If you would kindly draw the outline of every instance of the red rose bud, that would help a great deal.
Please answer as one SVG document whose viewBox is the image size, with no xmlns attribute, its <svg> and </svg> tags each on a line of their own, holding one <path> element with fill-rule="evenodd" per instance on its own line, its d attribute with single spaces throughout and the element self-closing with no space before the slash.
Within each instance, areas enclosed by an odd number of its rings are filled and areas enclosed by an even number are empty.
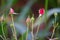
<svg viewBox="0 0 60 40">
<path fill-rule="evenodd" d="M 44 8 L 40 9 L 39 10 L 39 16 L 42 16 L 45 12 Z"/>
</svg>

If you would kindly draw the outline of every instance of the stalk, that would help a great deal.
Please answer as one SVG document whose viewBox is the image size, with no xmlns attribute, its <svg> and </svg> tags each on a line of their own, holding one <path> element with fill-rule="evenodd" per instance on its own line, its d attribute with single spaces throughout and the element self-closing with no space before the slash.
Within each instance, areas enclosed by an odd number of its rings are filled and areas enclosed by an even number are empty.
<svg viewBox="0 0 60 40">
<path fill-rule="evenodd" d="M 54 35 L 56 27 L 57 27 L 56 18 L 57 17 L 57 13 L 54 13 L 55 19 L 54 27 L 53 32 L 51 38 L 52 39 Z"/>
<path fill-rule="evenodd" d="M 34 14 L 32 18 L 31 17 L 32 29 L 32 33 L 31 31 L 32 36 L 32 40 L 34 40 L 33 28 L 34 20 Z"/>
<path fill-rule="evenodd" d="M 33 21 L 32 24 L 32 40 L 34 40 L 33 28 Z"/>
<path fill-rule="evenodd" d="M 26 40 L 28 39 L 28 33 L 29 27 L 29 23 L 27 23 L 27 29 Z"/>
<path fill-rule="evenodd" d="M 22 40 L 23 40 L 23 33 L 22 35 Z"/>
<path fill-rule="evenodd" d="M 15 40 L 17 40 L 16 31 L 15 27 L 14 26 L 13 14 L 11 14 L 12 22 L 13 30 L 12 28 L 13 32 L 13 36 Z"/>
</svg>

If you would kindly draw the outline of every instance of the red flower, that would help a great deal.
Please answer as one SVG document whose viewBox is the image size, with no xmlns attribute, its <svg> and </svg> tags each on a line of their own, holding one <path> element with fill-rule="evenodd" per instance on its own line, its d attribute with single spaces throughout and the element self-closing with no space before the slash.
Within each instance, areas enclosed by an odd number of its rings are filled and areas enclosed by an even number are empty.
<svg viewBox="0 0 60 40">
<path fill-rule="evenodd" d="M 39 9 L 39 15 L 42 16 L 45 12 L 44 8 L 40 8 L 42 9 Z"/>
</svg>

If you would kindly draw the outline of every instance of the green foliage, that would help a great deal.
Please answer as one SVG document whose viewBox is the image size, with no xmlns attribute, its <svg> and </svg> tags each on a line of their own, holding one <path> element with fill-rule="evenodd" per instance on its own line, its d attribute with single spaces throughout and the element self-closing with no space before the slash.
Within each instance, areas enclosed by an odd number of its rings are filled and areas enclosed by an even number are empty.
<svg viewBox="0 0 60 40">
<path fill-rule="evenodd" d="M 7 38 L 8 37 L 8 33 L 7 24 L 5 20 L 3 23 L 2 21 L 3 27 L 4 34 Z M 0 34 L 3 38 L 2 26 L 0 21 Z"/>
</svg>

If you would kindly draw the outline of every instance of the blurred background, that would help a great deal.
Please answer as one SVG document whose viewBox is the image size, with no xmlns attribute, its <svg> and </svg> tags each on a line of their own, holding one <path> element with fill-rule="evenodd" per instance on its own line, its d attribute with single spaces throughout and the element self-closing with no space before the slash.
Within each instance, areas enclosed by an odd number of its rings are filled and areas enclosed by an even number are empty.
<svg viewBox="0 0 60 40">
<path fill-rule="evenodd" d="M 31 18 L 33 15 L 34 14 L 35 22 L 34 22 L 34 36 L 36 32 L 37 25 L 39 25 L 39 32 L 38 32 L 38 38 L 36 40 L 49 40 L 50 39 L 53 32 L 54 27 L 53 26 L 54 25 L 53 23 L 54 23 L 55 17 L 54 17 L 55 11 L 57 13 L 58 16 L 56 17 L 56 23 L 58 23 L 59 24 L 58 27 L 57 27 L 53 38 L 59 38 L 58 40 L 60 40 L 60 0 L 0 0 L 0 35 L 2 35 L 2 31 L 1 31 L 2 29 L 1 29 L 1 26 L 2 24 L 1 24 L 1 16 L 4 15 L 4 19 L 7 18 L 6 22 L 3 22 L 4 25 L 3 26 L 4 26 L 4 31 L 7 38 L 11 38 L 12 35 L 11 28 L 10 28 L 10 24 L 12 21 L 11 21 L 11 18 L 9 14 L 9 10 L 10 10 L 10 8 L 13 8 L 14 9 L 14 13 L 17 13 L 13 15 L 13 18 L 14 18 L 14 24 L 15 24 L 15 27 L 17 32 L 17 38 L 18 38 L 18 40 L 21 40 L 21 36 L 22 36 L 22 34 L 25 34 L 27 28 L 27 25 L 26 25 L 26 20 L 28 16 Z M 39 9 L 44 8 L 45 9 L 45 13 L 44 16 L 42 16 L 42 20 L 39 19 L 39 12 L 38 13 Z M 31 38 L 31 30 L 29 29 L 29 33 L 28 33 L 28 40 L 31 40 L 32 38 Z M 1 40 L 3 40 L 0 38 Z M 45 15 L 46 14 L 46 15 Z M 7 22 L 7 23 L 6 22 Z M 31 26 L 31 25 L 30 25 Z M 25 38 L 25 37 L 24 37 Z M 11 40 L 11 39 L 10 40 Z"/>
</svg>

